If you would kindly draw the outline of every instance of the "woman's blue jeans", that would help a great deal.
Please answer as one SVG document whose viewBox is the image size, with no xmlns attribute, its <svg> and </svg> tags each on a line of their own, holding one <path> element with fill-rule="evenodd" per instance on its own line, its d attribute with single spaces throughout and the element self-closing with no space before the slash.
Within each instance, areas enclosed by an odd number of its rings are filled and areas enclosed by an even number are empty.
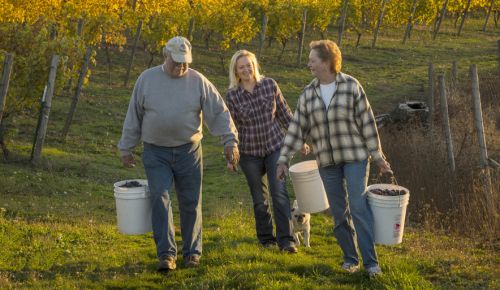
<svg viewBox="0 0 500 290">
<path fill-rule="evenodd" d="M 254 214 L 256 226 L 257 238 L 261 244 L 273 243 L 277 243 L 281 249 L 294 245 L 294 240 L 292 236 L 292 232 L 290 216 L 290 206 L 288 193 L 285 185 L 285 181 L 279 181 L 276 176 L 277 164 L 280 151 L 278 150 L 263 157 L 254 156 L 246 154 L 241 154 L 240 161 L 240 166 L 246 177 L 249 186 L 253 201 Z M 273 227 L 269 195 L 271 195 L 276 227 L 276 237 L 273 233 Z"/>
<path fill-rule="evenodd" d="M 180 214 L 180 224 L 183 243 L 182 253 L 184 257 L 194 255 L 200 256 L 202 252 L 202 226 L 201 189 L 203 168 L 201 142 L 185 144 L 177 147 L 163 147 L 144 143 L 143 161 L 148 181 L 152 205 L 152 223 L 154 240 L 156 245 L 158 257 L 168 256 L 177 257 L 177 252 L 170 194 L 171 189 L 174 182 L 177 195 Z"/>
<path fill-rule="evenodd" d="M 377 256 L 375 249 L 373 228 L 374 224 L 372 212 L 367 202 L 366 193 L 366 189 L 369 172 L 369 164 L 367 160 L 357 162 L 343 163 L 336 165 L 319 168 L 320 175 L 322 179 L 327 195 L 330 206 L 330 210 L 334 218 L 334 234 L 344 254 L 344 262 L 355 264 L 359 264 L 355 241 L 357 235 L 357 242 L 363 261 L 364 268 L 366 268 L 378 265 Z"/>
</svg>

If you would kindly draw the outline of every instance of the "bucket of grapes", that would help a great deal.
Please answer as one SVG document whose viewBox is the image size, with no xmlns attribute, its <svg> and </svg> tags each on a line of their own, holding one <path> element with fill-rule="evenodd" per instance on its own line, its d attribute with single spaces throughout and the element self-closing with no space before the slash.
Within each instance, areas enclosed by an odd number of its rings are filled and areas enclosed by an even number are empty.
<svg viewBox="0 0 500 290">
<path fill-rule="evenodd" d="M 367 195 L 368 203 L 372 211 L 374 220 L 374 236 L 376 244 L 389 245 L 401 244 L 403 235 L 406 212 L 410 194 L 408 189 L 397 184 L 394 174 L 390 171 L 391 177 L 391 183 L 381 183 L 373 184 L 367 187 Z"/>
</svg>

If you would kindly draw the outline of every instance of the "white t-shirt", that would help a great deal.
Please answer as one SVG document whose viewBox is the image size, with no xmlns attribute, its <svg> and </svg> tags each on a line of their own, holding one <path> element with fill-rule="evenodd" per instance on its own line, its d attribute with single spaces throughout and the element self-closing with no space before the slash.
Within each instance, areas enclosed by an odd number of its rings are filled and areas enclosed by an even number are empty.
<svg viewBox="0 0 500 290">
<path fill-rule="evenodd" d="M 336 82 L 334 81 L 326 85 L 320 84 L 321 95 L 327 109 L 333 96 L 335 91 L 336 91 Z"/>
</svg>

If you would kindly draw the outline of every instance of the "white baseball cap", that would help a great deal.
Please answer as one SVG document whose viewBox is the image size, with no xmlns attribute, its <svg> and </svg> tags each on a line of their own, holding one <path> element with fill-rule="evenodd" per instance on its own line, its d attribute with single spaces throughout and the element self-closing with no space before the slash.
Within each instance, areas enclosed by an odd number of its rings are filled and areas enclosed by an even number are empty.
<svg viewBox="0 0 500 290">
<path fill-rule="evenodd" d="M 192 47 L 189 41 L 185 37 L 177 36 L 170 39 L 165 46 L 165 50 L 169 52 L 172 58 L 175 62 L 184 63 L 192 63 L 192 56 L 191 51 Z"/>
</svg>

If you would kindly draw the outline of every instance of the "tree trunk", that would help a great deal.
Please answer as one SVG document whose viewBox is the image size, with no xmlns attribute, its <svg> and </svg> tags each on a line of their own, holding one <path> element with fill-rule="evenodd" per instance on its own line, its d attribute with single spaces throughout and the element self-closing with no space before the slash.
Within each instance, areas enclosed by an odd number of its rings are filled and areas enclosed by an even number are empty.
<svg viewBox="0 0 500 290">
<path fill-rule="evenodd" d="M 87 75 L 88 68 L 92 52 L 92 48 L 87 48 L 87 50 L 81 70 L 77 85 L 72 101 L 65 124 L 63 129 L 62 136 L 64 140 L 66 138 L 69 131 L 70 126 L 72 122 L 73 118 L 83 85 L 84 80 Z"/>
<path fill-rule="evenodd" d="M 48 81 L 43 94 L 41 113 L 40 111 L 39 125 L 37 129 L 35 138 L 31 154 L 31 163 L 35 165 L 37 164 L 41 156 L 44 141 L 46 134 L 50 111 L 52 98 L 54 91 L 55 82 L 59 57 L 58 55 L 53 55 L 51 62 Z"/>
<path fill-rule="evenodd" d="M 379 16 L 373 38 L 372 45 L 371 47 L 374 48 L 376 44 L 377 39 L 380 27 L 382 23 L 385 11 L 385 7 L 387 0 L 382 0 L 382 4 Z"/>
<path fill-rule="evenodd" d="M 261 27 L 259 42 L 259 45 L 257 57 L 260 59 L 262 55 L 263 45 L 264 47 L 266 33 L 268 21 L 268 16 L 266 12 L 262 12 Z"/>
<path fill-rule="evenodd" d="M 9 85 L 11 72 L 12 71 L 13 61 L 13 54 L 9 53 L 5 55 L 5 56 L 2 74 L 2 76 L 0 80 L 0 123 L 2 122 L 2 118 L 4 113 L 6 102 Z"/>
<path fill-rule="evenodd" d="M 281 61 L 282 57 L 284 54 L 287 42 L 288 42 L 288 39 L 284 39 L 280 40 L 280 42 L 282 46 L 282 48 L 280 54 L 278 58 L 278 61 Z"/>
<path fill-rule="evenodd" d="M 191 17 L 189 21 L 189 26 L 187 36 L 186 38 L 190 41 L 192 41 L 193 37 L 194 30 L 195 24 L 195 18 L 193 17 Z"/>
<path fill-rule="evenodd" d="M 208 50 L 209 50 L 209 43 L 211 35 L 211 33 L 207 31 L 205 34 L 204 41 L 205 39 L 205 49 Z"/>
<path fill-rule="evenodd" d="M 108 79 L 108 87 L 111 87 L 111 71 L 112 67 L 111 56 L 110 52 L 109 45 L 108 43 L 105 43 L 106 61 L 107 61 Z"/>
<path fill-rule="evenodd" d="M 224 51 L 221 51 L 219 54 L 219 58 L 221 66 L 222 71 L 220 72 L 225 73 L 227 72 L 225 66 L 225 61 L 224 63 L 225 58 Z"/>
<path fill-rule="evenodd" d="M 483 28 L 482 31 L 485 32 L 486 30 L 487 25 L 491 12 L 494 2 L 494 0 L 491 0 L 490 3 L 490 5 L 487 12 L 484 25 L 483 24 Z"/>
<path fill-rule="evenodd" d="M 337 43 L 340 48 L 342 44 L 342 42 L 345 26 L 346 18 L 348 6 L 348 0 L 344 0 L 344 4 L 343 6 L 340 24 L 339 29 L 338 43 Z"/>
<path fill-rule="evenodd" d="M 458 19 L 462 17 L 461 16 L 460 13 L 457 12 L 455 17 L 454 24 L 454 28 L 458 27 L 457 26 Z"/>
<path fill-rule="evenodd" d="M 272 47 L 272 43 L 274 39 L 274 37 L 269 37 L 268 40 L 268 48 L 271 48 Z"/>
<path fill-rule="evenodd" d="M 460 25 L 458 31 L 457 35 L 460 36 L 465 20 L 467 16 L 467 14 L 471 4 L 471 0 L 468 0 L 467 6 L 466 7 L 463 13 Z"/>
<path fill-rule="evenodd" d="M 143 22 L 144 21 L 140 20 L 137 27 L 134 39 L 134 41 L 132 49 L 131 57 L 130 57 L 128 66 L 124 82 L 124 86 L 127 87 L 128 85 L 130 74 L 130 72 L 132 68 L 136 50 L 137 44 L 139 40 L 141 33 Z"/>
<path fill-rule="evenodd" d="M 77 23 L 76 33 L 79 38 L 81 38 L 83 33 L 84 23 L 84 19 L 80 18 Z M 73 79 L 74 78 L 70 77 L 63 89 L 64 95 L 69 94 L 72 88 L 73 83 Z"/>
<path fill-rule="evenodd" d="M 154 61 L 155 53 L 156 52 L 151 52 L 150 50 L 149 55 L 150 53 L 150 59 L 148 63 L 148 68 L 151 68 Z"/>
<path fill-rule="evenodd" d="M 303 49 L 303 45 L 304 41 L 306 24 L 307 16 L 307 9 L 304 9 L 303 11 L 302 22 L 302 26 L 301 31 L 299 37 L 299 46 L 298 51 L 296 64 L 299 66 L 301 65 L 301 60 Z"/>
<path fill-rule="evenodd" d="M 4 160 L 7 160 L 9 156 L 9 152 L 10 153 L 5 143 L 4 139 L 5 133 L 6 135 L 7 126 L 4 118 L 3 120 L 5 121 L 1 122 L 0 123 L 0 147 L 3 153 L 3 156 Z"/>
<path fill-rule="evenodd" d="M 440 29 L 440 26 L 445 16 L 448 2 L 448 0 L 445 0 L 445 1 L 441 10 L 439 18 L 437 19 L 435 29 L 433 35 L 433 40 L 435 39 Z"/>
<path fill-rule="evenodd" d="M 407 39 L 410 37 L 410 33 L 413 25 L 413 20 L 415 12 L 417 5 L 417 0 L 413 0 L 412 5 L 411 12 L 405 32 L 403 40 L 403 42 L 401 43 L 405 44 Z"/>
</svg>

